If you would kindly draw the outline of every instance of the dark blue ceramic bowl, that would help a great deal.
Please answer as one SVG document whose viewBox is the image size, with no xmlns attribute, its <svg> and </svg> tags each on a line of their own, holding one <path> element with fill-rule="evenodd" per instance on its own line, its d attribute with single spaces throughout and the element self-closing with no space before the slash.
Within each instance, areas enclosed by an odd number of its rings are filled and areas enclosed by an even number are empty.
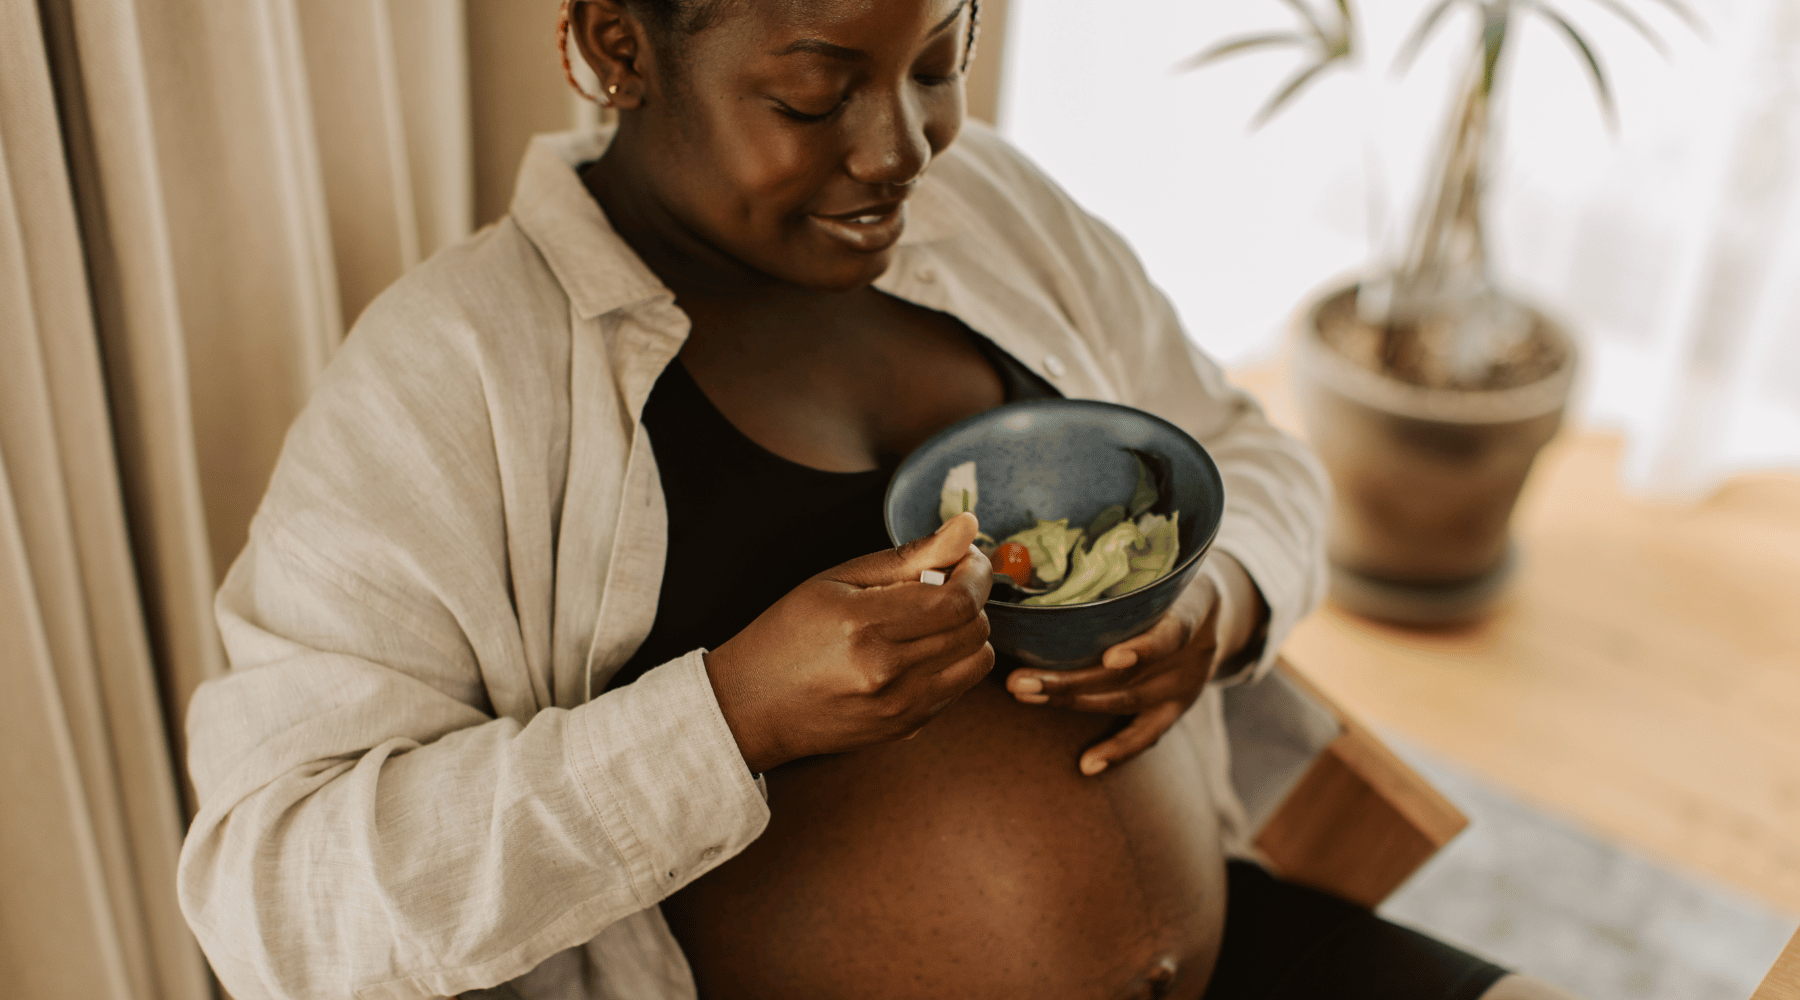
<svg viewBox="0 0 1800 1000">
<path fill-rule="evenodd" d="M 1171 500 L 1165 505 L 1179 511 L 1179 555 L 1173 572 L 1149 586 L 1117 597 L 1075 605 L 1029 606 L 991 598 L 986 606 L 994 649 L 1035 667 L 1066 670 L 1096 665 L 1105 649 L 1149 628 L 1191 581 L 1216 534 L 1224 506 L 1224 488 L 1215 462 L 1194 437 L 1163 419 L 1134 408 L 1090 400 L 1057 399 L 1014 403 L 978 414 L 945 429 L 917 448 L 898 468 L 885 495 L 886 529 L 896 546 L 938 529 L 940 495 L 946 474 L 954 465 L 976 461 L 979 516 L 983 530 L 998 540 L 1034 524 L 1032 518 L 1070 518 L 1070 525 L 1087 525 L 1106 506 L 1129 501 L 1138 480 L 1134 449 L 1163 457 L 1169 473 Z"/>
</svg>

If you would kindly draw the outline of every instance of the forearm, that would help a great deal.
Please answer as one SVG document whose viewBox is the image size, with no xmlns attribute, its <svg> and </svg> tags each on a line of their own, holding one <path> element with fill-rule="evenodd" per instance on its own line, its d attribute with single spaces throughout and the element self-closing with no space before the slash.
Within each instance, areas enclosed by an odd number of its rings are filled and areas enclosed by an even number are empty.
<svg viewBox="0 0 1800 1000">
<path fill-rule="evenodd" d="M 390 688 L 388 697 L 359 701 L 253 748 L 238 771 L 212 789 L 187 841 L 180 872 L 183 907 L 227 988 L 240 997 L 343 997 L 378 983 L 415 980 L 422 996 L 448 995 L 522 974 L 546 956 L 589 939 L 610 923 L 648 906 L 749 843 L 766 823 L 766 807 L 726 736 L 721 752 L 697 656 L 647 673 L 638 683 L 571 711 L 543 710 L 523 726 L 504 718 L 455 730 L 425 745 L 402 736 L 381 740 L 360 754 L 317 758 L 282 768 L 281 753 L 305 756 L 304 744 L 326 751 L 338 733 L 431 726 L 425 715 L 446 709 Z M 234 698 L 204 691 L 192 710 L 196 730 L 214 729 Z M 278 666 L 227 679 L 282 686 Z M 374 673 L 333 679 L 338 691 L 380 683 Z M 280 767 L 270 780 L 258 781 L 265 767 Z"/>
<path fill-rule="evenodd" d="M 1266 645 L 1270 616 L 1270 609 L 1259 588 L 1240 562 L 1228 553 L 1220 552 L 1209 555 L 1201 573 L 1211 582 L 1215 596 L 1215 610 L 1213 616 L 1214 656 L 1212 677 L 1216 680 L 1228 679 L 1260 659 Z"/>
</svg>

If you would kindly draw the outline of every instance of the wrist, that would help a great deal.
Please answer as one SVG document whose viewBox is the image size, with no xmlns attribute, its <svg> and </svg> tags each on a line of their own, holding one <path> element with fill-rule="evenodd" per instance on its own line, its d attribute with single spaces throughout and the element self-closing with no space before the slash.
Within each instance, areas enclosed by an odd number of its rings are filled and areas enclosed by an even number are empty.
<svg viewBox="0 0 1800 1000">
<path fill-rule="evenodd" d="M 1215 613 L 1213 617 L 1215 678 L 1226 678 L 1260 659 L 1265 648 L 1271 611 L 1253 579 L 1239 561 L 1227 552 L 1213 552 L 1208 557 L 1201 573 L 1212 580 L 1216 595 Z"/>
<path fill-rule="evenodd" d="M 724 646 L 717 650 L 704 651 L 702 656 L 708 679 L 721 712 L 747 766 L 753 775 L 760 775 L 786 762 L 779 741 L 766 734 L 774 733 L 776 727 L 759 725 L 755 712 L 749 707 L 753 700 L 735 679 L 740 673 L 731 669 L 732 655 Z"/>
</svg>

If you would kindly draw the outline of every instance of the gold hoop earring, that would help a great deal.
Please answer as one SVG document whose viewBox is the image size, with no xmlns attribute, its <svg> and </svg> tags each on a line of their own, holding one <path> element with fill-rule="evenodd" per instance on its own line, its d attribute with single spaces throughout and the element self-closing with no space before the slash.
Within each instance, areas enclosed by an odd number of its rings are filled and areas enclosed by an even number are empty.
<svg viewBox="0 0 1800 1000">
<path fill-rule="evenodd" d="M 586 92 L 575 77 L 568 53 L 568 37 L 571 13 L 575 0 L 564 0 L 560 6 L 556 34 L 556 44 L 560 62 L 564 72 L 566 81 L 577 94 L 584 99 L 598 102 L 598 98 Z"/>
</svg>

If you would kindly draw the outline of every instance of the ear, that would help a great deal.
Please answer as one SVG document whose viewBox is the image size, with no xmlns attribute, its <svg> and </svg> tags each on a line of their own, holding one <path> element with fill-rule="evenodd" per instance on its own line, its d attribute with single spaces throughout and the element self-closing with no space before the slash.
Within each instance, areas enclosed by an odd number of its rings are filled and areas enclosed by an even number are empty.
<svg viewBox="0 0 1800 1000">
<path fill-rule="evenodd" d="M 647 29 L 619 0 L 574 0 L 569 20 L 569 37 L 599 81 L 601 102 L 623 110 L 641 107 L 645 102 L 649 77 L 654 72 L 653 51 Z"/>
</svg>

